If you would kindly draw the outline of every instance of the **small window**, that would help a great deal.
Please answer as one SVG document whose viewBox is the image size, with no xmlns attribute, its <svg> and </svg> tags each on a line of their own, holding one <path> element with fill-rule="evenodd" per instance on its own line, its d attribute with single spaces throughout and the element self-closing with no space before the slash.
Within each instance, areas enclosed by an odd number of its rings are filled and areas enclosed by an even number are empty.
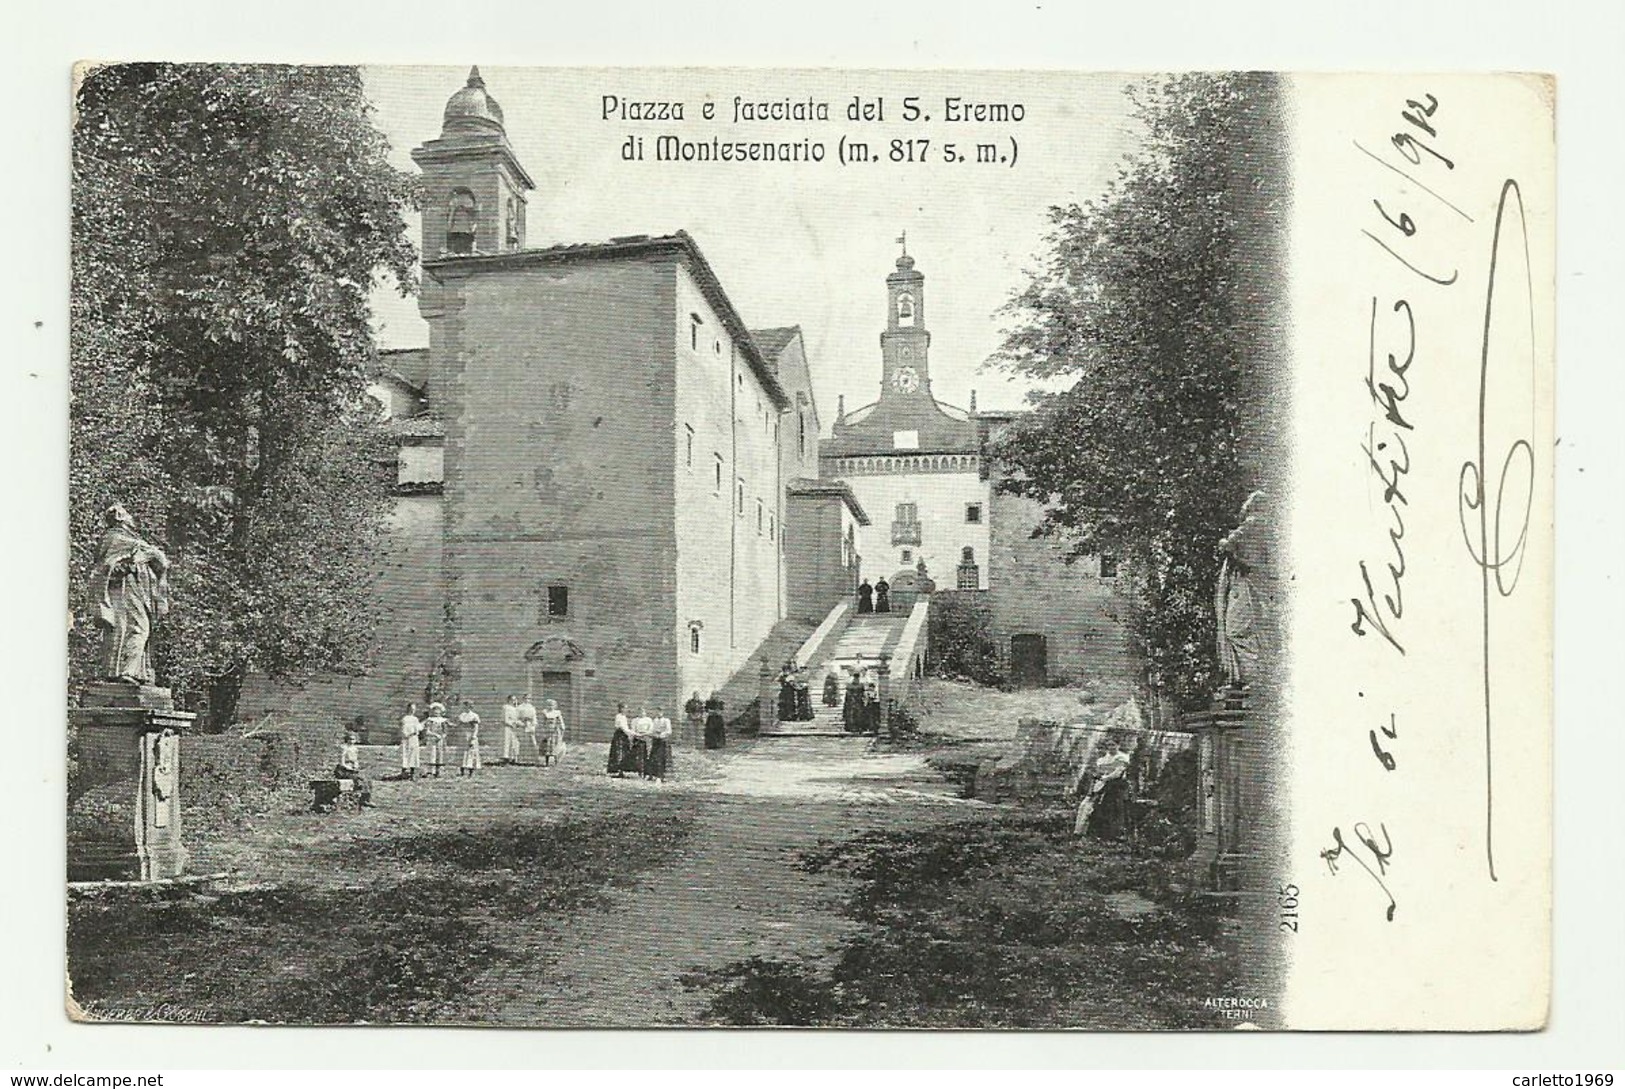
<svg viewBox="0 0 1625 1089">
<path fill-rule="evenodd" d="M 904 548 L 906 549 L 901 550 L 901 561 L 905 564 L 912 562 L 913 558 L 912 550 Z"/>
<path fill-rule="evenodd" d="M 768 533 L 770 541 L 777 539 L 776 534 L 776 515 L 769 514 Z"/>
<path fill-rule="evenodd" d="M 765 509 L 762 499 L 756 499 L 756 530 L 759 535 L 763 533 L 765 528 Z"/>
<path fill-rule="evenodd" d="M 806 426 L 805 413 L 799 410 L 797 414 L 798 424 L 798 457 L 805 458 L 806 454 Z"/>
<path fill-rule="evenodd" d="M 743 517 L 745 509 L 745 486 L 742 478 L 736 480 L 736 515 Z"/>
<path fill-rule="evenodd" d="M 1101 553 L 1099 561 L 1100 578 L 1115 578 L 1118 573 L 1118 560 L 1112 553 Z"/>
<path fill-rule="evenodd" d="M 720 340 L 714 340 L 714 353 L 719 356 L 722 354 L 722 345 Z"/>
<path fill-rule="evenodd" d="M 723 481 L 723 460 L 720 454 L 714 454 L 714 490 L 715 494 L 720 495 Z"/>
<path fill-rule="evenodd" d="M 561 618 L 569 616 L 569 602 L 568 587 L 563 585 L 550 585 L 547 589 L 547 615 L 552 618 Z"/>
<path fill-rule="evenodd" d="M 698 336 L 699 330 L 702 320 L 697 313 L 691 313 L 690 332 L 690 342 L 691 350 L 697 351 L 698 347 Z"/>
<path fill-rule="evenodd" d="M 690 627 L 690 648 L 691 654 L 697 655 L 701 653 L 701 630 L 697 627 Z"/>
<path fill-rule="evenodd" d="M 981 504 L 968 504 L 965 509 L 965 522 L 971 524 L 980 524 L 982 520 L 982 508 Z"/>
<path fill-rule="evenodd" d="M 895 510 L 895 520 L 904 523 L 914 523 L 918 521 L 917 503 L 897 503 Z"/>
<path fill-rule="evenodd" d="M 695 434 L 694 429 L 690 426 L 685 424 L 685 466 L 690 469 L 693 469 L 694 457 L 694 446 Z"/>
<path fill-rule="evenodd" d="M 961 564 L 957 570 L 957 580 L 956 585 L 958 590 L 979 590 L 979 568 L 973 564 Z"/>
</svg>

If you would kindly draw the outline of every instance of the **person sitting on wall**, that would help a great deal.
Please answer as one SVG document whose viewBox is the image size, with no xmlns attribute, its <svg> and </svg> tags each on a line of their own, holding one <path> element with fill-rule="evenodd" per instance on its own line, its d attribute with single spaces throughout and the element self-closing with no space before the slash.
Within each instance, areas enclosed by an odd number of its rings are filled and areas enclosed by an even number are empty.
<svg viewBox="0 0 1625 1089">
<path fill-rule="evenodd" d="M 874 585 L 874 611 L 878 613 L 887 613 L 891 612 L 890 593 L 890 584 L 883 576 Z"/>
<path fill-rule="evenodd" d="M 361 774 L 359 766 L 359 735 L 353 732 L 346 734 L 333 777 L 339 780 L 351 780 L 356 784 L 355 788 L 360 806 L 364 808 L 372 806 L 370 786 L 369 780 Z"/>
<path fill-rule="evenodd" d="M 1108 736 L 1104 742 L 1102 754 L 1088 764 L 1079 784 L 1080 799 L 1074 826 L 1074 835 L 1095 838 L 1114 838 L 1123 835 L 1128 797 L 1127 773 L 1132 759 L 1115 737 Z"/>
<path fill-rule="evenodd" d="M 727 740 L 724 713 L 724 702 L 714 691 L 705 702 L 704 744 L 707 749 L 719 749 L 725 747 Z"/>
<path fill-rule="evenodd" d="M 872 613 L 874 609 L 873 597 L 875 588 L 865 579 L 860 584 L 857 589 L 857 613 L 862 614 Z"/>
</svg>

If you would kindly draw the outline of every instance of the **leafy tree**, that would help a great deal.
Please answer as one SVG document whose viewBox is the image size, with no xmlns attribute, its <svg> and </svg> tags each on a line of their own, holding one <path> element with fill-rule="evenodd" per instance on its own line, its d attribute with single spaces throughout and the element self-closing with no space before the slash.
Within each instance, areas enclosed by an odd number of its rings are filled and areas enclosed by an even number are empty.
<svg viewBox="0 0 1625 1089">
<path fill-rule="evenodd" d="M 280 679 L 363 667 L 374 623 L 369 590 L 387 495 L 379 430 L 363 407 L 366 382 L 377 370 L 367 294 L 385 270 L 408 292 L 415 283 L 415 257 L 402 214 L 417 200 L 415 179 L 389 164 L 387 140 L 373 127 L 358 70 L 336 67 L 131 64 L 94 68 L 79 85 L 73 160 L 72 218 L 70 535 L 76 584 L 82 586 L 106 504 L 122 500 L 171 555 L 174 610 L 155 647 L 164 677 L 218 726 L 230 721 L 243 680 L 253 670 Z M 91 628 L 82 623 L 70 647 L 74 680 L 86 677 L 95 652 Z"/>
<path fill-rule="evenodd" d="M 1261 407 L 1259 381 L 1249 373 L 1259 350 L 1261 261 L 1274 260 L 1271 186 L 1277 167 L 1261 149 L 1273 100 L 1271 76 L 1198 74 L 1139 85 L 1130 94 L 1146 138 L 1100 198 L 1053 209 L 1043 264 L 1004 310 L 1011 324 L 993 363 L 1034 378 L 1071 383 L 1061 392 L 1032 394 L 1034 412 L 997 442 L 995 451 L 1009 474 L 1000 487 L 1048 504 L 1040 531 L 1068 539 L 1073 556 L 1109 552 L 1121 557 L 1138 590 L 1132 621 L 1153 686 L 1185 706 L 1204 703 L 1219 684 L 1212 598 L 1218 567 L 1217 545 L 1257 481 L 1259 460 L 1247 451 Z"/>
</svg>

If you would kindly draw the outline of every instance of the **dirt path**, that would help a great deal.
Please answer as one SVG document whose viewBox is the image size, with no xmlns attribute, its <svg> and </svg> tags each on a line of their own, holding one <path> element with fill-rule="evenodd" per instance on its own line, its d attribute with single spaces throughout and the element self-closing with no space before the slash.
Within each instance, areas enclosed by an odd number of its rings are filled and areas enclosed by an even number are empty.
<svg viewBox="0 0 1625 1089">
<path fill-rule="evenodd" d="M 805 873 L 797 867 L 798 853 L 823 841 L 841 840 L 874 828 L 901 828 L 960 815 L 981 804 L 960 799 L 917 755 L 870 755 L 866 739 L 769 740 L 736 749 L 710 764 L 703 779 L 660 786 L 630 781 L 604 783 L 628 796 L 628 819 L 637 819 L 637 796 L 660 791 L 693 793 L 699 803 L 698 827 L 674 857 L 616 896 L 610 909 L 532 925 L 502 923 L 496 937 L 528 955 L 477 980 L 471 1019 L 519 1025 L 621 1027 L 691 1024 L 701 1020 L 709 995 L 683 986 L 682 976 L 697 969 L 713 969 L 752 956 L 821 956 L 855 925 L 836 911 L 844 883 L 837 875 Z"/>
</svg>

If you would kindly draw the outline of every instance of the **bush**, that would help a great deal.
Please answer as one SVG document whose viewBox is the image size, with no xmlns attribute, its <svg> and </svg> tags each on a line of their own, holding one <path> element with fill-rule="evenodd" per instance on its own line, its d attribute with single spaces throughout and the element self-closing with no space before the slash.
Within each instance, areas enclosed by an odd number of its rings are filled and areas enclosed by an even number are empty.
<svg viewBox="0 0 1625 1089">
<path fill-rule="evenodd" d="M 997 646 L 992 634 L 991 610 L 980 593 L 947 591 L 932 595 L 929 619 L 929 637 L 932 671 L 935 675 L 951 679 L 962 679 L 989 686 L 1001 686 L 1004 680 L 999 664 Z"/>
</svg>

